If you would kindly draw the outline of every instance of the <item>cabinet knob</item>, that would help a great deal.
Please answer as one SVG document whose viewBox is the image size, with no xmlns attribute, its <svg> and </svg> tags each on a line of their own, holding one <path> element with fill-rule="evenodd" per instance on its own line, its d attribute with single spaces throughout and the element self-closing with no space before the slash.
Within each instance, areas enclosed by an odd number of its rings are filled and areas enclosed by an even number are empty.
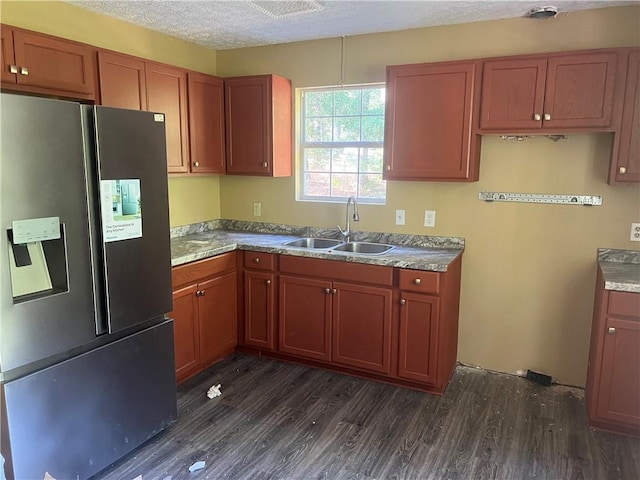
<svg viewBox="0 0 640 480">
<path fill-rule="evenodd" d="M 619 172 L 622 176 L 623 175 L 625 174 L 627 169 L 626 168 L 625 166 L 621 166 L 620 168 L 619 166 Z"/>
<path fill-rule="evenodd" d="M 614 327 L 609 327 L 608 330 L 608 334 L 611 335 L 615 334 L 616 330 Z"/>
<path fill-rule="evenodd" d="M 201 290 L 201 296 L 205 296 L 206 295 L 206 291 L 205 290 Z"/>
<path fill-rule="evenodd" d="M 332 289 L 332 294 L 337 294 L 337 289 L 335 288 Z"/>
<path fill-rule="evenodd" d="M 199 162 L 197 161 L 195 161 L 194 164 L 195 167 L 199 167 Z"/>
<path fill-rule="evenodd" d="M 406 300 L 405 299 L 401 299 L 400 301 L 400 305 L 404 305 L 406 304 Z"/>
<path fill-rule="evenodd" d="M 420 285 L 421 283 L 421 279 L 419 278 L 415 278 L 414 280 L 414 284 L 416 285 Z"/>
<path fill-rule="evenodd" d="M 271 284 L 271 280 L 266 280 L 266 282 L 265 282 L 267 286 L 270 286 Z"/>
<path fill-rule="evenodd" d="M 534 116 L 533 115 L 535 121 L 540 121 L 541 119 L 541 115 L 539 113 L 535 113 Z"/>
<path fill-rule="evenodd" d="M 391 166 L 389 165 L 387 165 L 386 168 L 387 171 L 391 171 Z"/>
<path fill-rule="evenodd" d="M 18 72 L 18 67 L 15 65 L 10 65 L 9 68 L 9 72 L 12 74 L 17 74 Z"/>
<path fill-rule="evenodd" d="M 267 162 L 263 162 L 262 166 L 265 168 L 269 167 L 268 166 L 268 163 Z"/>
<path fill-rule="evenodd" d="M 551 115 L 546 113 L 544 115 L 544 120 L 547 121 L 551 120 Z"/>
<path fill-rule="evenodd" d="M 260 258 L 258 257 L 254 259 L 254 263 L 259 264 L 260 262 Z"/>
<path fill-rule="evenodd" d="M 26 76 L 29 75 L 29 72 L 27 67 L 22 67 L 21 66 L 20 71 L 21 74 Z"/>
<path fill-rule="evenodd" d="M 326 294 L 330 294 L 331 293 L 331 289 L 329 288 L 325 288 L 324 290 Z"/>
</svg>

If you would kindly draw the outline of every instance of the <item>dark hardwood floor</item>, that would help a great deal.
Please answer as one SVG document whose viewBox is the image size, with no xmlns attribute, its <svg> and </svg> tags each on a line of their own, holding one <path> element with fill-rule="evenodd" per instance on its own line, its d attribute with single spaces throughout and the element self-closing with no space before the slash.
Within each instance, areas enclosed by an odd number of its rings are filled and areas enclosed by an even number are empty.
<svg viewBox="0 0 640 480">
<path fill-rule="evenodd" d="M 143 480 L 184 479 L 245 479 L 264 480 L 287 479 L 550 479 L 583 479 L 587 480 L 640 479 L 640 439 L 593 431 L 588 428 L 582 390 L 565 387 L 543 387 L 518 377 L 459 366 L 444 396 L 438 397 L 416 391 L 268 359 L 236 354 L 178 387 L 178 423 L 94 478 L 102 480 L 131 480 L 141 474 Z M 222 396 L 210 400 L 206 396 L 207 388 L 221 382 Z M 205 469 L 190 474 L 187 467 L 199 460 L 207 461 Z"/>
</svg>

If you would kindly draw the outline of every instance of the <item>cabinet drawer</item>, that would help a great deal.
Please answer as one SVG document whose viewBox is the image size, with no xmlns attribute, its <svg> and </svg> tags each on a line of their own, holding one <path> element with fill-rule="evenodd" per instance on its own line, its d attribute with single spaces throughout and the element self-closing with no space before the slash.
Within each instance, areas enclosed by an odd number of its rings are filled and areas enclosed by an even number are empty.
<svg viewBox="0 0 640 480">
<path fill-rule="evenodd" d="M 440 273 L 436 272 L 403 269 L 399 271 L 399 288 L 402 290 L 434 294 L 439 294 Z"/>
<path fill-rule="evenodd" d="M 270 253 L 250 251 L 244 251 L 244 264 L 245 268 L 273 271 L 275 268 L 275 255 Z"/>
<path fill-rule="evenodd" d="M 226 271 L 235 270 L 236 256 L 236 252 L 230 252 L 210 258 L 175 267 L 172 270 L 172 283 L 174 289 L 180 286 L 198 282 L 211 276 L 217 275 Z"/>
<path fill-rule="evenodd" d="M 628 316 L 637 317 L 640 321 L 640 294 L 629 292 L 609 291 L 608 314 L 613 315 Z"/>
</svg>

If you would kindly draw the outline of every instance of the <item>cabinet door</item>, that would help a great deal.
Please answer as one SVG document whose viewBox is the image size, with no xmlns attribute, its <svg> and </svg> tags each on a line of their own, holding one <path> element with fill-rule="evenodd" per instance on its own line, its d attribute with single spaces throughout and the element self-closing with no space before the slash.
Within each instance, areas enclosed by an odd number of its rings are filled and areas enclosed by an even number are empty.
<svg viewBox="0 0 640 480">
<path fill-rule="evenodd" d="M 327 361 L 331 361 L 331 282 L 320 280 L 281 276 L 279 283 L 279 351 L 311 359 Z"/>
<path fill-rule="evenodd" d="M 438 338 L 439 298 L 431 296 L 401 292 L 398 376 L 404 378 L 430 384 L 436 383 L 438 350 L 437 352 Z"/>
<path fill-rule="evenodd" d="M 623 108 L 623 117 L 618 139 L 619 147 L 617 159 L 613 164 L 611 175 L 617 182 L 640 182 L 640 51 L 634 50 L 629 55 L 625 94 Z"/>
<path fill-rule="evenodd" d="M 16 67 L 14 53 L 13 30 L 3 25 L 0 29 L 0 34 L 1 46 L 0 50 L 2 71 L 0 78 L 2 82 L 16 83 L 16 74 L 11 73 L 11 66 Z"/>
<path fill-rule="evenodd" d="M 245 344 L 267 349 L 274 349 L 274 305 L 275 274 L 270 273 L 245 271 L 244 275 L 245 315 Z"/>
<path fill-rule="evenodd" d="M 552 57 L 548 61 L 544 108 L 544 128 L 599 127 L 608 127 L 612 125 L 613 98 L 615 92 L 618 55 L 615 51 L 610 53 L 580 54 Z"/>
<path fill-rule="evenodd" d="M 391 374 L 391 329 L 392 307 L 392 289 L 377 288 L 343 283 L 334 283 L 333 307 L 332 344 L 332 361 L 337 363 L 386 374 Z"/>
<path fill-rule="evenodd" d="M 384 150 L 386 179 L 423 180 L 475 180 L 475 154 L 471 150 L 472 142 L 471 123 L 476 65 L 472 62 L 463 62 L 454 64 L 387 67 L 387 106 L 385 116 L 385 139 Z"/>
<path fill-rule="evenodd" d="M 135 110 L 146 110 L 146 82 L 144 62 L 134 58 L 107 52 L 98 52 L 98 60 L 101 104 L 105 106 Z"/>
<path fill-rule="evenodd" d="M 182 380 L 198 369 L 200 361 L 199 354 L 199 336 L 198 313 L 198 303 L 196 295 L 197 289 L 197 285 L 192 285 L 173 292 L 173 310 L 169 315 L 174 321 L 175 362 L 176 366 L 176 376 L 178 381 Z"/>
<path fill-rule="evenodd" d="M 188 172 L 189 168 L 188 162 L 189 154 L 188 146 L 187 111 L 187 79 L 186 72 L 180 69 L 151 63 L 145 63 L 147 95 L 147 107 L 149 111 L 165 114 L 168 172 Z"/>
<path fill-rule="evenodd" d="M 202 294 L 198 298 L 200 333 L 200 343 L 201 361 L 204 366 L 208 365 L 230 353 L 235 347 L 237 343 L 237 294 L 236 273 L 234 272 L 203 282 L 197 285 Z"/>
<path fill-rule="evenodd" d="M 640 322 L 630 320 L 618 319 L 609 317 L 607 320 L 604 340 L 600 384 L 598 395 L 597 415 L 601 418 L 633 426 L 640 427 Z"/>
<path fill-rule="evenodd" d="M 95 68 L 94 53 L 89 46 L 54 38 L 16 30 L 14 36 L 15 61 L 18 66 L 17 84 L 19 84 L 73 93 L 84 94 L 93 97 L 95 93 Z"/>
<path fill-rule="evenodd" d="M 271 78 L 267 76 L 253 77 L 233 78 L 225 80 L 225 106 L 227 161 L 227 173 L 232 174 L 261 175 L 272 175 L 272 123 Z"/>
<path fill-rule="evenodd" d="M 480 129 L 498 129 L 515 130 L 529 128 L 539 128 L 542 124 L 542 120 L 547 62 L 546 58 L 518 60 L 492 60 L 484 62 L 482 78 L 482 88 L 480 120 Z"/>
<path fill-rule="evenodd" d="M 188 82 L 189 124 L 191 165 L 191 171 L 195 173 L 225 173 L 224 103 L 224 84 L 222 79 L 216 77 L 200 74 L 188 73 Z"/>
</svg>

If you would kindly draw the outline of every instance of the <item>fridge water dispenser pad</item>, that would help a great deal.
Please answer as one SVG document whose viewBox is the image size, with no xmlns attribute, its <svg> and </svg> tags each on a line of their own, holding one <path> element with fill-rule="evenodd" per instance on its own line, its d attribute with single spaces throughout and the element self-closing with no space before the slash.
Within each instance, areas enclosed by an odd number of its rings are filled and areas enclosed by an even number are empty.
<svg viewBox="0 0 640 480">
<path fill-rule="evenodd" d="M 118 180 L 100 180 L 100 191 L 103 238 L 105 243 L 142 237 L 141 185 L 139 179 L 122 179 Z"/>
</svg>

